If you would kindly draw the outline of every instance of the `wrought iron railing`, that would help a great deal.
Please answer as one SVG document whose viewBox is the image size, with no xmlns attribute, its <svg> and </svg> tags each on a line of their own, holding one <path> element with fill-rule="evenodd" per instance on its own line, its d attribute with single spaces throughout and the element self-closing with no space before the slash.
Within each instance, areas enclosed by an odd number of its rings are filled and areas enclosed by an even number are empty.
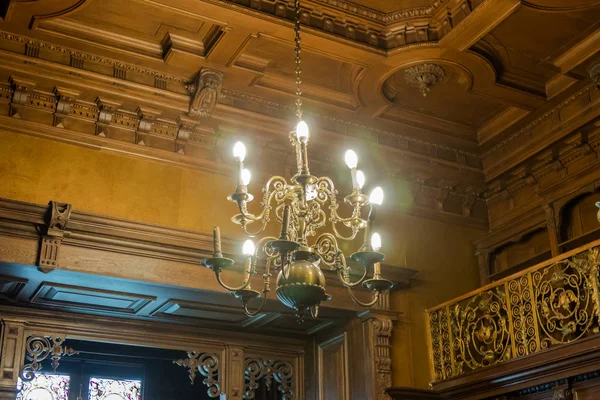
<svg viewBox="0 0 600 400">
<path fill-rule="evenodd" d="M 572 342 L 599 332 L 599 321 L 600 299 L 599 286 L 600 240 L 498 281 L 427 311 L 429 344 L 433 381 L 439 381 L 509 360 L 524 357 L 552 347 Z"/>
</svg>

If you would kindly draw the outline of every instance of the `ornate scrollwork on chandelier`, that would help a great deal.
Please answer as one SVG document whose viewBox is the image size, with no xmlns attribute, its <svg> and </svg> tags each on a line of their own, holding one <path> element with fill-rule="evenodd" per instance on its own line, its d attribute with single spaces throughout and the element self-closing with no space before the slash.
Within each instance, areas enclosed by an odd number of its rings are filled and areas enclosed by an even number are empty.
<svg viewBox="0 0 600 400">
<path fill-rule="evenodd" d="M 446 77 L 445 70 L 440 65 L 428 63 L 412 66 L 405 71 L 405 80 L 409 85 L 417 87 L 423 96 L 426 96 L 432 86 L 442 81 Z"/>
<path fill-rule="evenodd" d="M 497 364 L 504 361 L 529 355 L 554 346 L 569 343 L 599 333 L 598 324 L 600 305 L 599 275 L 600 247 L 596 247 L 569 258 L 506 278 L 485 289 L 457 302 L 442 305 L 428 311 L 428 318 L 434 375 L 435 381 L 449 378 L 470 371 Z"/>
<path fill-rule="evenodd" d="M 246 385 L 243 397 L 244 400 L 251 400 L 255 399 L 255 393 L 259 386 L 260 382 L 264 377 L 264 383 L 269 390 L 277 389 L 282 395 L 282 400 L 297 400 L 294 391 L 294 370 L 291 362 L 256 358 L 247 358 L 245 362 L 245 379 Z"/>
<path fill-rule="evenodd" d="M 42 369 L 42 362 L 48 358 L 52 360 L 51 363 L 54 373 L 58 367 L 60 359 L 65 356 L 69 356 L 80 353 L 77 351 L 64 345 L 65 338 L 57 337 L 33 335 L 29 337 L 26 342 L 26 358 L 29 362 L 24 365 L 21 371 L 21 378 L 25 381 L 30 381 L 34 379 L 36 373 Z"/>
<path fill-rule="evenodd" d="M 191 384 L 194 384 L 198 371 L 205 379 L 202 381 L 208 388 L 207 392 L 210 398 L 215 398 L 221 396 L 221 385 L 219 375 L 220 364 L 218 355 L 213 353 L 198 353 L 194 351 L 187 353 L 187 358 L 174 360 L 173 363 L 180 366 L 188 368 Z"/>
<path fill-rule="evenodd" d="M 222 256 L 219 227 L 214 229 L 214 249 L 212 257 L 202 261 L 203 265 L 213 270 L 220 285 L 241 301 L 247 315 L 255 315 L 262 309 L 268 293 L 273 270 L 277 272 L 276 295 L 282 303 L 295 310 L 300 322 L 308 312 L 316 319 L 320 304 L 330 298 L 326 291 L 326 280 L 321 268 L 337 272 L 339 279 L 348 289 L 350 297 L 359 305 L 369 307 L 375 304 L 381 294 L 391 289 L 393 283 L 381 276 L 380 262 L 384 260 L 384 255 L 378 251 L 381 246 L 381 237 L 371 231 L 377 208 L 383 202 L 383 190 L 377 186 L 368 197 L 362 191 L 366 176 L 357 169 L 358 157 L 351 149 L 346 154 L 345 161 L 351 172 L 353 187 L 352 193 L 345 197 L 344 201 L 352 210 L 351 216 L 343 217 L 339 215 L 338 192 L 331 178 L 314 176 L 309 171 L 307 147 L 309 142 L 309 127 L 302 119 L 300 19 L 300 1 L 295 0 L 296 17 L 294 30 L 295 34 L 296 115 L 299 121 L 295 130 L 289 133 L 289 139 L 295 151 L 297 164 L 297 173 L 288 180 L 281 176 L 272 176 L 262 189 L 261 209 L 258 214 L 252 214 L 247 207 L 254 197 L 248 192 L 251 174 L 243 165 L 246 155 L 246 147 L 238 141 L 233 148 L 234 157 L 238 164 L 239 172 L 236 190 L 227 198 L 238 206 L 239 213 L 231 218 L 249 238 L 254 238 L 262 234 L 273 219 L 281 225 L 279 237 L 271 236 L 260 238 L 256 244 L 248 240 L 244 245 L 243 253 L 247 256 L 242 284 L 236 288 L 223 283 L 221 273 L 233 266 L 234 261 Z M 365 234 L 363 246 L 349 258 L 362 267 L 361 276 L 356 282 L 351 280 L 351 269 L 338 241 L 353 241 L 362 230 Z M 256 273 L 258 261 L 265 264 L 262 292 L 251 288 L 251 279 Z M 362 284 L 374 294 L 373 299 L 367 302 L 360 301 L 351 290 Z M 251 310 L 249 302 L 260 299 L 257 309 Z M 362 212 L 364 207 L 369 207 L 368 217 L 363 219 Z M 329 225 L 332 232 L 316 233 Z M 374 272 L 371 279 L 367 279 L 370 269 Z"/>
</svg>

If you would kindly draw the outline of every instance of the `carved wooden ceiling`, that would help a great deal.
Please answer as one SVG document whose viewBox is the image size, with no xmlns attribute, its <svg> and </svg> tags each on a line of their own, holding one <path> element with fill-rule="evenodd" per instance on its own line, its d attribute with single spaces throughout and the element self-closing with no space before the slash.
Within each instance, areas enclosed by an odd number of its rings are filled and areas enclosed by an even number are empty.
<svg viewBox="0 0 600 400">
<path fill-rule="evenodd" d="M 525 147 L 531 156 L 550 144 L 529 132 L 549 121 L 548 132 L 565 121 L 566 115 L 556 120 L 552 110 L 565 109 L 577 99 L 593 105 L 599 97 L 587 71 L 600 60 L 600 0 L 303 0 L 301 16 L 303 27 L 303 79 L 307 116 L 313 128 L 315 170 L 326 170 L 339 163 L 343 147 L 353 145 L 365 156 L 377 160 L 372 167 L 386 171 L 382 179 L 397 191 L 395 198 L 407 198 L 409 212 L 487 226 L 485 193 L 496 180 L 523 161 Z M 16 124 L 6 119 L 16 117 L 73 131 L 81 143 L 105 141 L 104 146 L 128 146 L 130 153 L 156 151 L 163 159 L 173 159 L 167 152 L 182 153 L 190 165 L 216 169 L 228 161 L 229 144 L 237 137 L 251 137 L 271 170 L 293 165 L 293 158 L 282 155 L 287 141 L 285 133 L 293 124 L 293 2 L 280 0 L 12 0 L 0 10 L 0 40 L 2 96 L 0 125 L 7 129 Z M 202 67 L 222 73 L 221 92 L 217 106 L 204 117 L 189 115 L 194 93 L 193 83 Z M 39 109 L 56 107 L 62 99 L 79 112 L 78 119 L 43 117 Z M 27 93 L 24 105 L 37 111 L 16 113 L 15 93 Z M 103 111 L 109 126 L 118 121 L 120 131 L 98 126 Z"/>
</svg>

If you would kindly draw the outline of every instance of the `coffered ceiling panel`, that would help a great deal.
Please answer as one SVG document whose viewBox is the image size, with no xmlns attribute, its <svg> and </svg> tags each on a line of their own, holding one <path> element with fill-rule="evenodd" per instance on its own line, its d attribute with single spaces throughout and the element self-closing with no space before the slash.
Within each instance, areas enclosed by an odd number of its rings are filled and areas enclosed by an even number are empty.
<svg viewBox="0 0 600 400">
<path fill-rule="evenodd" d="M 386 80 L 383 87 L 384 95 L 393 105 L 381 116 L 384 118 L 413 125 L 426 125 L 433 130 L 474 141 L 476 140 L 476 131 L 494 116 L 506 109 L 506 105 L 498 101 L 472 93 L 470 89 L 472 83 L 470 75 L 461 68 L 448 64 L 441 64 L 444 74 L 442 81 L 437 82 L 423 95 L 418 88 L 414 79 L 410 74 L 410 69 L 404 69 L 396 72 Z"/>
<path fill-rule="evenodd" d="M 600 27 L 600 7 L 579 8 L 575 3 L 571 9 L 558 9 L 552 12 L 542 9 L 522 6 L 487 35 L 475 47 L 475 51 L 483 51 L 495 65 L 500 74 L 500 81 L 505 84 L 546 96 L 546 84 L 551 78 L 560 73 L 560 68 L 552 64 L 557 58 Z M 567 3 L 561 2 L 566 7 Z"/>
<path fill-rule="evenodd" d="M 358 107 L 358 102 L 355 95 L 355 88 L 360 75 L 365 70 L 362 66 L 348 62 L 337 56 L 328 56 L 304 49 L 302 53 L 302 77 L 303 91 L 306 97 L 352 109 Z M 285 42 L 259 34 L 259 36 L 249 41 L 236 61 L 235 66 L 245 69 L 257 74 L 251 85 L 268 88 L 287 93 L 293 94 L 295 90 L 295 63 L 293 46 L 289 42 Z"/>
</svg>

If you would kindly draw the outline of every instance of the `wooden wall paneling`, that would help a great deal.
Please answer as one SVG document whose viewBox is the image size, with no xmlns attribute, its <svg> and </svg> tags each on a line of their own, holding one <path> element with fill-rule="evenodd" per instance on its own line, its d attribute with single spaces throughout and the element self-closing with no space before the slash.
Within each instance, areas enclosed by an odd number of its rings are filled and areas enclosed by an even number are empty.
<svg viewBox="0 0 600 400">
<path fill-rule="evenodd" d="M 335 399 L 346 400 L 350 400 L 349 375 L 349 365 L 348 342 L 347 333 L 344 332 L 325 341 L 318 343 L 317 347 L 318 355 L 318 376 L 319 400 Z"/>
<path fill-rule="evenodd" d="M 23 366 L 25 345 L 25 323 L 21 320 L 12 320 L 9 318 L 1 318 L 1 337 L 0 370 L 0 399 L 6 399 L 15 400 L 16 394 L 17 380 Z"/>
</svg>

